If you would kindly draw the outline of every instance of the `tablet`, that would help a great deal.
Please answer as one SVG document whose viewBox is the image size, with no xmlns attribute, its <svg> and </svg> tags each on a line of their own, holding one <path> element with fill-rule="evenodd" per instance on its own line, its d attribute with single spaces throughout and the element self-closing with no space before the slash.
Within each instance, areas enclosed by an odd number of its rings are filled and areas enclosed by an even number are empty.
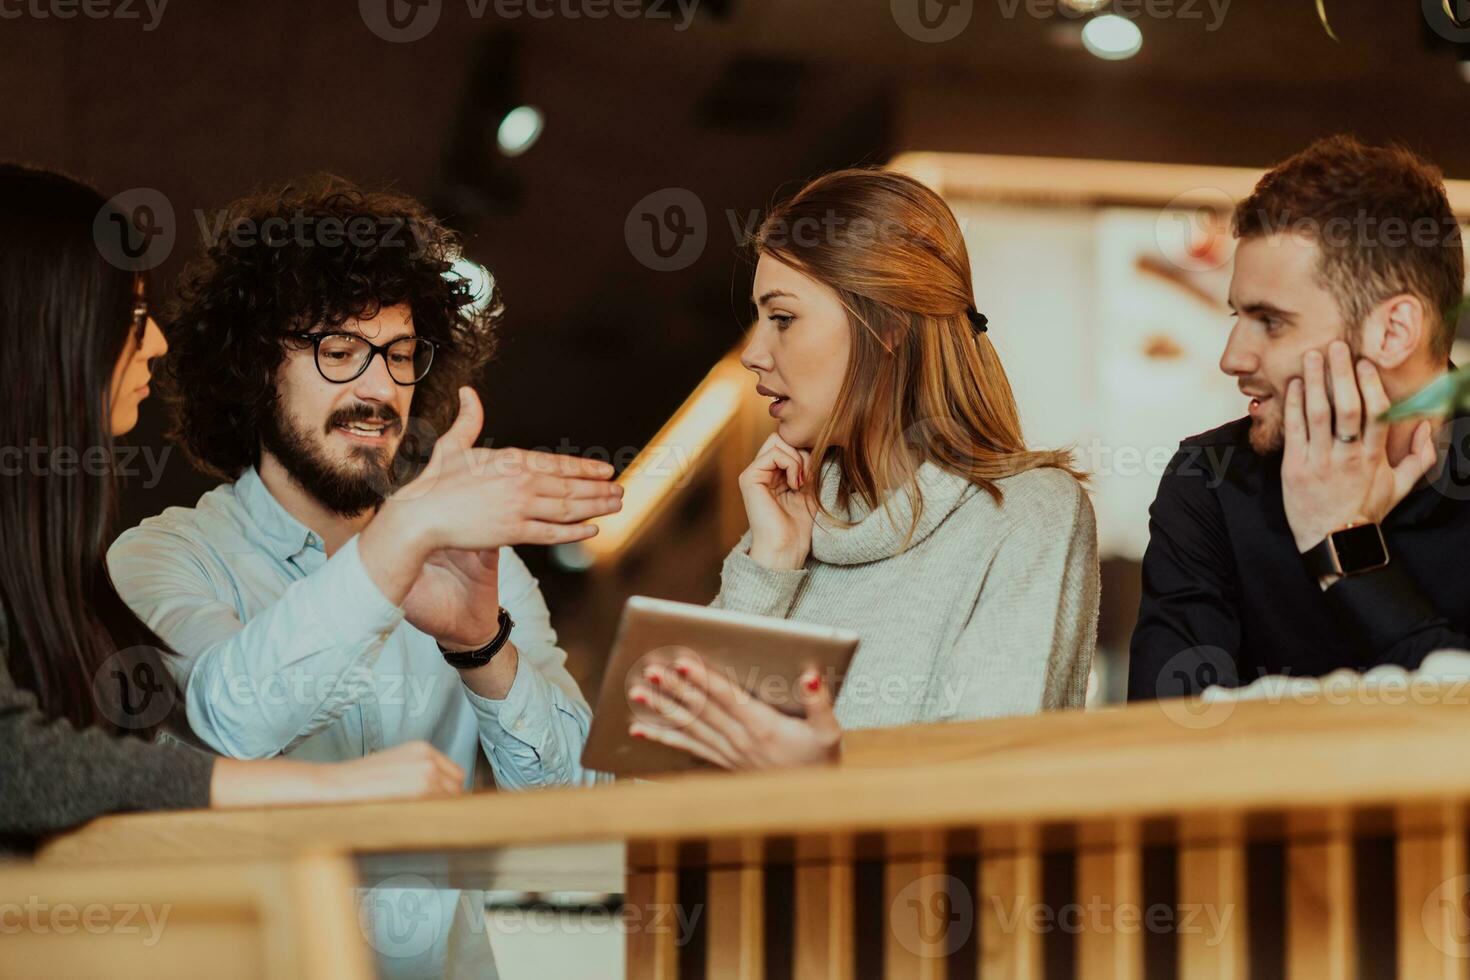
<svg viewBox="0 0 1470 980">
<path fill-rule="evenodd" d="M 711 670 L 718 670 L 752 694 L 788 714 L 804 715 L 796 686 L 801 673 L 815 666 L 835 698 L 859 642 L 857 635 L 847 630 L 633 595 L 625 604 L 580 763 L 585 767 L 626 777 L 717 768 L 683 751 L 628 735 L 635 708 L 627 693 L 649 664 L 669 664 L 680 654 L 693 653 Z M 651 710 L 637 705 L 639 714 Z"/>
</svg>

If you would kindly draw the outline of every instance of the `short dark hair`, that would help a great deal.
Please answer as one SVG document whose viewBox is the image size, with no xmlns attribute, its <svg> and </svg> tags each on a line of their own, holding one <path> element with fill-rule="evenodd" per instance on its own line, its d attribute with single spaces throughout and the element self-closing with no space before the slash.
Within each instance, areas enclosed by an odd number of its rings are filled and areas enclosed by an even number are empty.
<svg viewBox="0 0 1470 980">
<path fill-rule="evenodd" d="M 417 334 L 437 344 L 433 368 L 415 390 L 413 414 L 441 433 L 453 421 L 460 386 L 473 383 L 494 352 L 496 331 L 504 311 L 497 287 L 480 303 L 466 280 L 448 273 L 459 254 L 459 238 L 411 198 L 392 192 L 365 190 L 342 178 L 322 175 L 249 196 L 226 206 L 201 254 L 185 269 L 168 321 L 170 352 L 165 361 L 164 394 L 170 410 L 170 434 L 196 468 L 222 479 L 236 479 L 247 466 L 258 464 L 262 427 L 275 407 L 275 375 L 296 335 L 320 325 L 333 328 L 352 318 L 373 318 L 381 308 L 407 304 Z"/>
<path fill-rule="evenodd" d="M 1234 234 L 1242 239 L 1282 232 L 1303 233 L 1318 243 L 1321 253 L 1318 271 L 1324 286 L 1332 292 L 1350 332 L 1358 330 L 1375 305 L 1405 291 L 1418 297 L 1435 317 L 1430 347 L 1432 355 L 1447 358 L 1454 339 L 1464 284 L 1464 258 L 1459 227 L 1446 195 L 1441 171 L 1403 146 L 1370 147 L 1351 136 L 1341 134 L 1319 140 L 1267 172 L 1234 211 Z"/>
</svg>

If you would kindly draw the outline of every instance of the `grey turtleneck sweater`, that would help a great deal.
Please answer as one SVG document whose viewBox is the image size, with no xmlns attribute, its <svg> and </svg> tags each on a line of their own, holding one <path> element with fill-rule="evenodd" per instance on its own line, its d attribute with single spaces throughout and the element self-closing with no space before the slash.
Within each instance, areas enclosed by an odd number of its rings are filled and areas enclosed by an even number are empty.
<svg viewBox="0 0 1470 980">
<path fill-rule="evenodd" d="M 923 502 L 920 521 L 906 551 L 902 547 L 912 520 L 913 502 L 906 490 L 891 495 L 888 508 L 867 509 L 854 499 L 846 513 L 835 505 L 839 468 L 829 463 L 822 472 L 821 498 L 831 512 L 857 523 L 841 528 L 818 516 L 804 569 L 774 571 L 749 558 L 749 531 L 725 560 L 721 592 L 713 604 L 722 608 L 847 628 L 862 639 L 838 696 L 835 715 L 849 729 L 1034 713 L 1047 709 L 1082 706 L 1096 640 L 1099 578 L 1094 513 L 1084 489 L 1060 469 L 1034 469 L 999 481 L 1003 504 L 966 480 L 926 462 L 918 473 Z"/>
</svg>

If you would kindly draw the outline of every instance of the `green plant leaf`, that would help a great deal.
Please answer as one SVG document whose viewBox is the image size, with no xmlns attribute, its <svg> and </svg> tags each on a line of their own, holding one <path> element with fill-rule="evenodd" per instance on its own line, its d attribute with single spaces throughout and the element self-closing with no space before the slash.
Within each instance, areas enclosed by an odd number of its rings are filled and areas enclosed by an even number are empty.
<svg viewBox="0 0 1470 980">
<path fill-rule="evenodd" d="M 1394 422 L 1423 417 L 1446 417 L 1463 412 L 1470 412 L 1470 366 L 1443 376 L 1413 395 L 1399 401 L 1380 417 L 1382 421 Z"/>
</svg>

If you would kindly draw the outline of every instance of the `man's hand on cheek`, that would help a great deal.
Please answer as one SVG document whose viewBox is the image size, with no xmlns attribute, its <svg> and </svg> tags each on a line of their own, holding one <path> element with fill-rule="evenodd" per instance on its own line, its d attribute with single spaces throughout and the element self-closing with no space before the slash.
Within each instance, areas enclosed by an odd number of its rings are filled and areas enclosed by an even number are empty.
<svg viewBox="0 0 1470 980">
<path fill-rule="evenodd" d="M 1302 377 L 1289 383 L 1284 411 L 1285 447 L 1282 468 L 1283 497 L 1287 519 L 1300 552 L 1306 553 L 1335 531 L 1352 524 L 1379 523 L 1404 498 L 1436 460 L 1428 421 L 1415 430 L 1412 451 L 1396 466 L 1390 465 L 1387 455 L 1388 425 L 1378 420 L 1390 404 L 1374 364 L 1360 359 L 1354 368 L 1349 345 L 1339 340 L 1329 346 L 1327 356 L 1312 350 L 1304 356 Z"/>
</svg>

